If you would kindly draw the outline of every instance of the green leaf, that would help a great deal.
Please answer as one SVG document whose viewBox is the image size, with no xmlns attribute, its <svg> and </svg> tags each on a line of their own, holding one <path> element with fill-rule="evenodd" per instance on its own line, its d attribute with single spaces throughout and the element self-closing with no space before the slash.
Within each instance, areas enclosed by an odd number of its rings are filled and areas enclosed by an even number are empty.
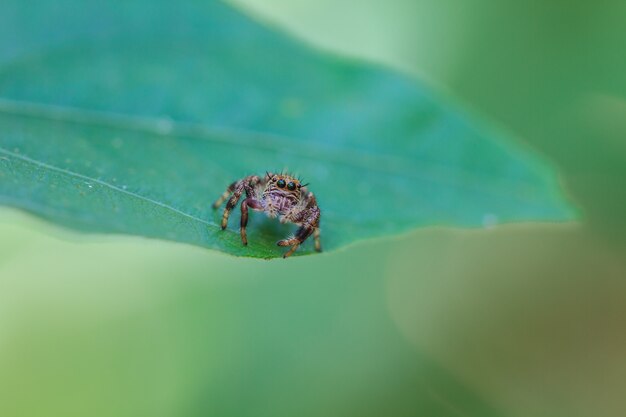
<svg viewBox="0 0 626 417">
<path fill-rule="evenodd" d="M 238 255 L 269 258 L 283 254 L 274 242 L 294 229 L 253 212 L 251 216 L 248 248 L 241 247 L 236 215 L 232 216 L 229 231 L 219 230 L 219 214 L 209 207 L 230 182 L 246 175 L 286 168 L 303 176 L 317 196 L 322 212 L 322 241 L 328 251 L 361 239 L 396 234 L 425 225 L 486 226 L 499 222 L 572 219 L 573 211 L 564 199 L 553 171 L 533 154 L 513 142 L 509 136 L 475 120 L 410 77 L 383 68 L 325 54 L 248 19 L 222 3 L 209 1 L 172 2 L 163 0 L 137 1 L 45 0 L 32 3 L 19 0 L 4 0 L 0 5 L 0 203 L 19 207 L 57 223 L 89 232 L 133 234 L 190 243 Z M 298 253 L 312 253 L 309 241 Z"/>
</svg>

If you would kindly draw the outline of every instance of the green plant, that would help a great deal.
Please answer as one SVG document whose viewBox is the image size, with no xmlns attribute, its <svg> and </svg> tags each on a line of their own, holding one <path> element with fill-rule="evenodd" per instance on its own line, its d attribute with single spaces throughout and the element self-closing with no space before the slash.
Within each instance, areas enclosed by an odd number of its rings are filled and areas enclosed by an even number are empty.
<svg viewBox="0 0 626 417">
<path fill-rule="evenodd" d="M 211 212 L 210 203 L 230 181 L 251 173 L 288 168 L 312 183 L 321 207 L 325 249 L 332 250 L 363 238 L 392 235 L 425 225 L 488 226 L 496 222 L 570 219 L 574 212 L 564 200 L 553 171 L 534 154 L 514 143 L 508 135 L 480 122 L 409 77 L 382 68 L 315 51 L 283 34 L 267 29 L 218 2 L 191 2 L 181 5 L 163 1 L 120 2 L 116 7 L 95 2 L 38 2 L 36 9 L 16 0 L 3 2 L 0 22 L 0 203 L 19 207 L 60 224 L 88 232 L 134 234 L 183 242 L 221 250 L 235 255 L 270 258 L 282 255 L 274 243 L 285 231 L 280 226 L 252 218 L 250 233 L 255 235 L 248 248 L 241 247 L 237 231 L 220 231 L 218 213 Z M 311 246 L 299 253 L 312 253 Z"/>
</svg>

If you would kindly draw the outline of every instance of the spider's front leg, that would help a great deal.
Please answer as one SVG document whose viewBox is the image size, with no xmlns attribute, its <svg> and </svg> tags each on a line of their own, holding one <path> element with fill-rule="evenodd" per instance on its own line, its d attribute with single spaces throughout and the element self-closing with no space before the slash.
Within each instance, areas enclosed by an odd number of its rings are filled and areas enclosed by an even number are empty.
<svg viewBox="0 0 626 417">
<path fill-rule="evenodd" d="M 316 226 L 313 233 L 315 249 L 318 253 L 322 251 L 320 236 L 320 232 L 319 225 L 321 212 L 318 207 L 315 195 L 311 192 L 309 192 L 305 186 L 302 190 L 306 195 L 305 199 L 306 203 L 306 207 L 309 209 L 315 209 L 317 213 L 315 217 L 315 210 L 314 212 L 315 222 Z"/>
<path fill-rule="evenodd" d="M 283 256 L 285 258 L 291 256 L 306 239 L 312 234 L 313 234 L 316 228 L 310 224 L 303 224 L 296 232 L 293 238 L 278 241 L 277 244 L 279 246 L 292 246 Z"/>
<path fill-rule="evenodd" d="M 232 194 L 226 205 L 223 215 L 221 225 L 222 230 L 226 229 L 230 213 L 236 205 L 241 197 L 242 194 L 245 190 L 248 196 L 255 194 L 254 193 L 254 187 L 260 182 L 260 178 L 257 176 L 248 176 L 231 184 L 223 194 L 213 205 L 214 209 L 218 208 L 229 195 Z"/>
<path fill-rule="evenodd" d="M 241 211 L 240 232 L 243 245 L 248 245 L 246 229 L 248 220 L 248 206 L 254 210 L 264 210 L 260 202 L 252 197 L 248 197 L 242 202 L 241 207 Z"/>
<path fill-rule="evenodd" d="M 315 204 L 314 206 L 304 210 L 295 221 L 301 224 L 300 228 L 298 229 L 293 237 L 289 239 L 284 239 L 277 242 L 277 246 L 292 246 L 283 256 L 285 258 L 291 256 L 306 239 L 313 234 L 315 239 L 315 248 L 317 252 L 321 251 L 321 246 L 319 242 L 319 230 L 320 210 Z"/>
</svg>

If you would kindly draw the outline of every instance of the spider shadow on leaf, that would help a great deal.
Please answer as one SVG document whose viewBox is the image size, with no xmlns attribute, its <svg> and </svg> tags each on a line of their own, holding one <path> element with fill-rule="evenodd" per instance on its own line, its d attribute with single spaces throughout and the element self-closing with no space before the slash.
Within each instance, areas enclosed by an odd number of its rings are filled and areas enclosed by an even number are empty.
<svg viewBox="0 0 626 417">
<path fill-rule="evenodd" d="M 261 213 L 250 211 L 250 218 L 247 229 L 250 240 L 257 239 L 262 239 L 270 241 L 273 243 L 292 235 L 298 227 L 292 224 L 283 224 L 276 218 L 270 218 Z M 239 207 L 237 205 L 237 215 L 230 216 L 228 227 L 229 230 L 239 233 L 240 218 Z M 222 218 L 223 210 L 214 210 L 213 215 L 213 219 L 218 225 Z"/>
<path fill-rule="evenodd" d="M 273 242 L 280 240 L 292 235 L 295 231 L 296 226 L 292 224 L 283 224 L 276 218 L 273 219 L 266 216 L 261 213 L 254 213 L 257 215 L 252 215 L 248 224 L 248 232 L 251 239 L 257 238 L 258 239 L 267 239 Z"/>
</svg>

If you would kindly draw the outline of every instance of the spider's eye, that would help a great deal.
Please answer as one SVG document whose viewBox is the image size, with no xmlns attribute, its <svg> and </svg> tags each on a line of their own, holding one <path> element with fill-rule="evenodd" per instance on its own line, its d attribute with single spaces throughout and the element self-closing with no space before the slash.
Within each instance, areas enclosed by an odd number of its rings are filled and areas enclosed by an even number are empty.
<svg viewBox="0 0 626 417">
<path fill-rule="evenodd" d="M 284 188 L 286 184 L 285 180 L 281 179 L 277 181 L 277 186 L 280 188 Z"/>
<path fill-rule="evenodd" d="M 296 187 L 295 183 L 291 182 L 290 181 L 287 185 L 288 190 L 292 191 L 296 189 Z"/>
</svg>

